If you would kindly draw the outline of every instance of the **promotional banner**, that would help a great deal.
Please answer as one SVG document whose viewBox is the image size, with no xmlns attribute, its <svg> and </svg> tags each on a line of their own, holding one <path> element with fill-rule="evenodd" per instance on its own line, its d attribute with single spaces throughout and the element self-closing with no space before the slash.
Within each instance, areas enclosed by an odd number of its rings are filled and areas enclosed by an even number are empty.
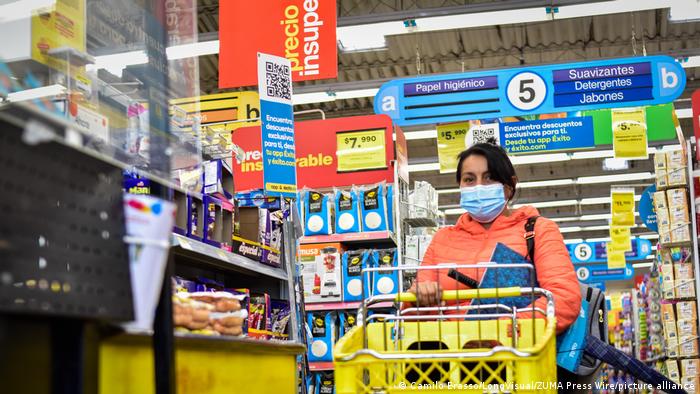
<svg viewBox="0 0 700 394">
<path fill-rule="evenodd" d="M 654 184 L 645 189 L 642 194 L 641 198 L 639 202 L 639 210 L 640 216 L 645 226 L 651 231 L 658 232 L 658 228 L 657 217 L 653 205 L 653 195 L 656 191 L 656 185 Z"/>
<path fill-rule="evenodd" d="M 348 172 L 387 168 L 387 162 L 384 154 L 385 146 L 385 130 L 383 129 L 336 133 L 336 155 L 338 160 L 337 169 L 338 172 Z"/>
<path fill-rule="evenodd" d="M 634 108 L 630 109 L 612 109 L 613 141 L 614 157 L 624 159 L 648 159 L 647 124 L 646 126 L 645 112 L 643 108 Z"/>
<path fill-rule="evenodd" d="M 607 251 L 607 242 L 582 242 L 584 243 L 566 244 L 573 264 L 604 263 L 608 262 Z M 651 241 L 645 239 L 635 238 L 631 238 L 631 250 L 625 253 L 625 259 L 628 261 L 638 261 L 645 260 L 653 251 Z"/>
<path fill-rule="evenodd" d="M 292 78 L 295 82 L 309 80 L 335 78 L 337 74 L 336 5 L 334 1 L 309 0 L 276 0 L 254 1 L 231 0 L 219 2 L 219 37 L 220 41 L 219 60 L 219 85 L 220 89 L 256 85 L 256 69 L 255 56 L 257 51 L 287 58 L 290 62 Z"/>
<path fill-rule="evenodd" d="M 263 186 L 266 195 L 275 195 L 287 197 L 295 197 L 297 190 L 294 121 L 293 108 L 291 100 L 292 94 L 291 68 L 289 60 L 281 57 L 258 53 L 258 83 L 260 96 L 262 157 L 263 169 Z"/>
<path fill-rule="evenodd" d="M 395 128 L 388 117 L 380 115 L 295 122 L 295 146 L 298 188 L 321 188 L 335 186 L 340 187 L 364 184 L 371 184 L 383 181 L 394 182 L 394 167 L 390 164 L 396 159 L 399 174 L 408 172 L 404 167 L 406 160 L 398 160 L 399 147 L 394 147 L 393 134 L 396 129 L 398 143 L 400 130 Z M 383 168 L 352 172 L 339 171 L 339 163 L 337 153 L 338 133 L 365 131 L 367 130 L 383 130 L 385 145 L 381 153 L 375 156 L 383 157 L 384 163 Z M 235 191 L 245 191 L 263 188 L 261 138 L 261 128 L 256 126 L 237 129 L 231 136 L 236 154 L 233 161 Z"/>
<path fill-rule="evenodd" d="M 576 273 L 578 278 L 581 283 L 597 283 L 606 281 L 625 280 L 630 280 L 633 276 L 634 270 L 631 264 L 626 264 L 619 268 L 609 268 L 604 264 L 595 264 L 597 265 L 575 266 Z"/>
<path fill-rule="evenodd" d="M 590 110 L 595 109 L 628 107 L 632 105 L 650 105 L 670 103 L 681 95 L 685 86 L 686 77 L 683 69 L 673 58 L 666 56 L 647 56 L 564 64 L 548 65 L 463 73 L 440 76 L 424 76 L 393 80 L 382 85 L 374 99 L 375 113 L 388 115 L 400 126 L 453 122 L 466 120 Z"/>
<path fill-rule="evenodd" d="M 617 189 L 611 191 L 612 226 L 625 226 L 630 227 L 635 225 L 635 219 L 634 210 L 635 208 L 634 189 Z"/>
</svg>

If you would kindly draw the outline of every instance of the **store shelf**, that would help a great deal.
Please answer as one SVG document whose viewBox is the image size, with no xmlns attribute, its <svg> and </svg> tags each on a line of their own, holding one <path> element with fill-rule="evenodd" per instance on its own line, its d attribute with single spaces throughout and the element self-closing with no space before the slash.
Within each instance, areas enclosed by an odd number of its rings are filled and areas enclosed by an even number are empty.
<svg viewBox="0 0 700 394">
<path fill-rule="evenodd" d="M 333 362 L 310 362 L 309 365 L 309 369 L 312 371 L 324 371 L 333 370 L 334 366 Z"/>
<path fill-rule="evenodd" d="M 433 218 L 409 218 L 405 219 L 405 221 L 409 226 L 418 228 L 423 227 L 438 227 L 438 223 L 437 219 Z"/>
<path fill-rule="evenodd" d="M 305 311 L 317 311 L 338 310 L 355 309 L 359 309 L 362 303 L 361 301 L 356 301 L 354 302 L 339 302 L 317 303 L 309 303 L 305 304 Z M 384 308 L 388 308 L 393 306 L 393 303 L 389 302 L 384 302 L 382 303 L 375 304 L 370 307 L 371 309 Z"/>
<path fill-rule="evenodd" d="M 359 233 L 337 234 L 313 236 L 305 236 L 300 239 L 301 244 L 332 243 L 362 243 L 370 241 L 383 242 L 391 242 L 396 243 L 393 233 L 388 231 L 380 231 L 376 232 L 363 232 Z"/>
<path fill-rule="evenodd" d="M 244 270 L 252 273 L 259 274 L 283 280 L 288 280 L 288 274 L 282 269 L 264 265 L 253 260 L 198 241 L 186 237 L 178 234 L 173 234 L 173 240 L 174 252 L 177 254 L 195 258 L 201 261 L 225 268 L 235 268 Z"/>
<path fill-rule="evenodd" d="M 670 248 L 688 246 L 693 246 L 693 241 L 691 240 L 692 241 L 678 242 L 673 242 L 671 243 L 659 244 L 660 249 L 661 248 Z"/>
</svg>

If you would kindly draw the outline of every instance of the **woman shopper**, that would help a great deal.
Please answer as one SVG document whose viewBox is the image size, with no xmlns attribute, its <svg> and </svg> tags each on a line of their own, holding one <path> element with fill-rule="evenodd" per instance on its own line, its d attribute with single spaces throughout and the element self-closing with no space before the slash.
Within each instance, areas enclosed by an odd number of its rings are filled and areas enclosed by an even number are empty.
<svg viewBox="0 0 700 394">
<path fill-rule="evenodd" d="M 422 266 L 446 264 L 474 264 L 489 262 L 497 243 L 501 243 L 523 256 L 528 256 L 525 226 L 530 218 L 539 216 L 538 210 L 528 205 L 514 210 L 507 206 L 515 194 L 517 178 L 514 168 L 505 150 L 490 142 L 473 145 L 459 155 L 456 177 L 461 189 L 460 205 L 467 211 L 459 219 L 456 225 L 440 229 L 435 235 L 423 258 Z M 578 281 L 562 236 L 556 223 L 540 216 L 535 222 L 534 231 L 535 242 L 534 263 L 538 286 L 550 291 L 554 297 L 558 334 L 566 330 L 575 320 L 580 310 L 581 298 Z M 420 270 L 411 291 L 416 294 L 418 306 L 434 306 L 439 304 L 442 290 L 463 289 L 467 287 L 447 276 L 448 270 Z M 481 269 L 460 269 L 460 273 L 479 282 L 485 270 Z M 542 298 L 535 301 L 535 306 L 546 311 L 546 299 Z"/>
</svg>

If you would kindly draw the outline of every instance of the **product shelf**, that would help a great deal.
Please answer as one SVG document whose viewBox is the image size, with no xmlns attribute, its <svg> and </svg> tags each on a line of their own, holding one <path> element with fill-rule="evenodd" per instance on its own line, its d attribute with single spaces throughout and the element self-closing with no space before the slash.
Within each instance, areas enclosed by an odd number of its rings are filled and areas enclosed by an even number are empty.
<svg viewBox="0 0 700 394">
<path fill-rule="evenodd" d="M 330 243 L 365 243 L 370 241 L 383 242 L 392 242 L 396 245 L 396 239 L 394 233 L 389 231 L 379 231 L 375 232 L 365 232 L 355 233 L 339 234 L 310 236 L 305 236 L 300 238 L 300 243 L 303 244 Z"/>
<path fill-rule="evenodd" d="M 688 246 L 692 247 L 693 246 L 693 242 L 694 241 L 690 240 L 689 241 L 679 242 L 665 243 L 663 244 L 659 243 L 659 247 L 662 248 L 670 248 Z"/>
<path fill-rule="evenodd" d="M 436 218 L 408 218 L 404 220 L 406 224 L 407 224 L 412 227 L 418 228 L 423 227 L 438 227 L 438 222 Z"/>
<path fill-rule="evenodd" d="M 288 280 L 288 274 L 282 269 L 264 265 L 251 259 L 247 258 L 178 234 L 173 234 L 173 252 L 177 255 L 188 257 L 223 268 L 232 268 L 241 269 L 255 274 L 259 274 L 285 281 Z"/>
<path fill-rule="evenodd" d="M 325 371 L 334 370 L 334 366 L 333 362 L 309 362 L 309 369 L 312 371 Z"/>
<path fill-rule="evenodd" d="M 363 303 L 360 301 L 356 301 L 354 302 L 339 302 L 317 303 L 309 303 L 305 304 L 305 311 L 319 311 L 336 310 L 359 309 Z M 393 303 L 389 302 L 385 302 L 376 304 L 371 307 L 372 309 L 383 308 L 388 308 L 393 306 Z"/>
</svg>

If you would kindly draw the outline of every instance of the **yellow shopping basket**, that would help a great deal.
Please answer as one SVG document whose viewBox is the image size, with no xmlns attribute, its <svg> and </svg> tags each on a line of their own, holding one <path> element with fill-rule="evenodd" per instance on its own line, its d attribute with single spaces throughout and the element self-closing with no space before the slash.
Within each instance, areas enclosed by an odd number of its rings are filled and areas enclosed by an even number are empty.
<svg viewBox="0 0 700 394">
<path fill-rule="evenodd" d="M 523 393 L 556 393 L 556 345 L 553 295 L 542 288 L 508 287 L 504 288 L 455 290 L 442 292 L 442 300 L 457 301 L 456 305 L 423 308 L 415 307 L 400 309 L 394 314 L 375 314 L 368 316 L 369 308 L 376 303 L 396 302 L 416 302 L 416 296 L 411 293 L 375 296 L 365 299 L 358 314 L 358 325 L 338 341 L 334 349 L 336 392 L 340 394 L 361 393 L 392 393 L 410 391 L 433 393 L 456 391 L 471 393 L 514 392 Z M 534 306 L 519 309 L 500 303 L 500 298 L 526 296 L 547 297 L 547 311 L 537 310 Z M 436 267 L 411 267 L 410 270 L 464 268 L 478 267 L 461 265 L 443 265 Z M 490 264 L 478 264 L 479 268 L 507 269 L 516 265 Z M 363 270 L 363 274 L 381 271 L 406 270 L 410 268 L 372 268 Z M 475 299 L 496 299 L 495 303 L 484 305 L 473 305 Z M 471 299 L 470 306 L 459 303 Z M 523 312 L 528 312 L 530 317 L 522 318 Z"/>
</svg>

